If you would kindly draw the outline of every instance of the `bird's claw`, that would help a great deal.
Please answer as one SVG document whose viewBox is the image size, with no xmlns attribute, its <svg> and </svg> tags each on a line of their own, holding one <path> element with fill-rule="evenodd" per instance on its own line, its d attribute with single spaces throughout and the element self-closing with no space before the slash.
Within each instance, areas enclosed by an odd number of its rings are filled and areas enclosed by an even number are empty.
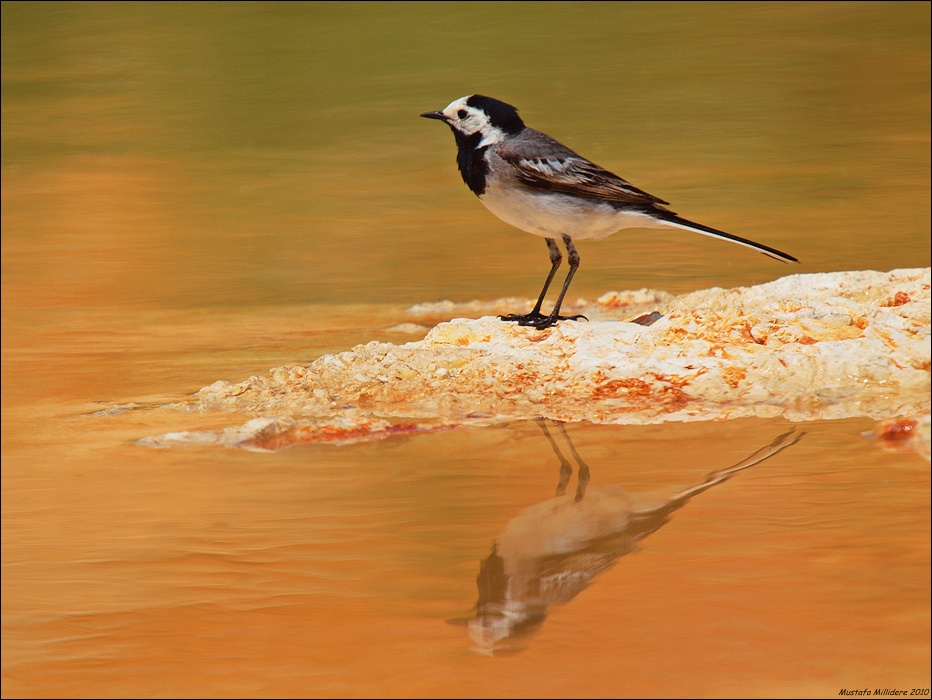
<svg viewBox="0 0 932 700">
<path fill-rule="evenodd" d="M 564 316 L 556 315 L 552 315 L 546 316 L 540 313 L 531 312 L 527 314 L 511 314 L 499 316 L 502 321 L 515 322 L 520 326 L 531 327 L 541 330 L 551 327 L 561 321 L 576 321 L 582 319 L 588 321 L 590 320 L 583 315 Z"/>
</svg>

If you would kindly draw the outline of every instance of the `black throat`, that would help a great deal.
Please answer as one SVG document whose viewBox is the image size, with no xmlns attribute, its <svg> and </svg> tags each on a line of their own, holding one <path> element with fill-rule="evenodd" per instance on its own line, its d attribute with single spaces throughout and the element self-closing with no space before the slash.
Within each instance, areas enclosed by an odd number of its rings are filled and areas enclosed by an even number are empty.
<svg viewBox="0 0 932 700">
<path fill-rule="evenodd" d="M 483 135 L 478 132 L 467 136 L 452 128 L 458 149 L 457 162 L 462 178 L 472 192 L 480 197 L 485 191 L 488 166 L 484 156 L 488 146 L 478 147 Z"/>
</svg>

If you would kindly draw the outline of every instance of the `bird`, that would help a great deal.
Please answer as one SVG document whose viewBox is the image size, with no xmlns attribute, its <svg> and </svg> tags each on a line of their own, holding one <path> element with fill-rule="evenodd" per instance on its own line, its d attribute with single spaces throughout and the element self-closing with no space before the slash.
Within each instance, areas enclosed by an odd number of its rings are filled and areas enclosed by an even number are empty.
<svg viewBox="0 0 932 700">
<path fill-rule="evenodd" d="M 626 228 L 679 228 L 739 244 L 783 262 L 800 262 L 795 257 L 766 245 L 683 218 L 665 206 L 668 202 L 641 189 L 580 155 L 550 136 L 526 126 L 515 106 L 478 93 L 456 99 L 442 110 L 425 112 L 419 116 L 444 122 L 452 129 L 457 148 L 457 164 L 464 182 L 488 210 L 507 223 L 525 231 L 545 238 L 549 253 L 551 268 L 534 308 L 528 314 L 507 314 L 498 318 L 524 326 L 545 329 L 563 321 L 586 318 L 582 316 L 560 316 L 560 308 L 581 260 L 574 241 L 581 239 L 600 239 Z M 557 239 L 562 240 L 567 252 L 569 270 L 551 313 L 545 315 L 541 311 L 547 292 L 563 258 Z"/>
<path fill-rule="evenodd" d="M 643 540 L 666 524 L 674 513 L 699 494 L 727 481 L 738 473 L 771 458 L 800 441 L 807 433 L 793 430 L 783 434 L 735 465 L 709 473 L 700 481 L 686 488 L 669 488 L 647 493 L 630 492 L 619 483 L 589 488 L 590 470 L 577 451 L 562 422 L 551 420 L 577 463 L 577 488 L 575 494 L 565 494 L 565 488 L 571 477 L 572 467 L 548 429 L 546 420 L 540 419 L 536 422 L 544 433 L 561 465 L 556 497 L 531 505 L 510 520 L 493 542 L 490 555 L 481 561 L 477 578 L 478 598 L 474 613 L 468 617 L 449 620 L 453 624 L 464 625 L 482 655 L 518 651 L 527 644 L 527 636 L 538 631 L 554 609 L 569 602 L 595 582 L 600 574 L 612 568 L 621 557 L 639 550 Z"/>
</svg>

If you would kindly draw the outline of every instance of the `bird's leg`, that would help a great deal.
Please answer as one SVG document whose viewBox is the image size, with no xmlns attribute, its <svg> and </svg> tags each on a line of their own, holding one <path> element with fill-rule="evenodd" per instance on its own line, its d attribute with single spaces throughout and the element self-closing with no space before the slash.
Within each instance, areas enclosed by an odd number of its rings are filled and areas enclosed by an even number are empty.
<svg viewBox="0 0 932 700">
<path fill-rule="evenodd" d="M 579 466 L 579 468 L 576 473 L 576 496 L 572 499 L 577 502 L 581 501 L 586 493 L 586 488 L 589 484 L 589 465 L 585 463 L 576 450 L 575 446 L 567 433 L 562 421 L 554 421 L 554 423 L 573 454 L 573 458 Z"/>
<path fill-rule="evenodd" d="M 582 500 L 587 486 L 590 479 L 590 468 L 582 459 L 575 447 L 566 430 L 563 422 L 553 421 L 561 433 L 579 467 L 577 474 L 578 483 L 574 501 L 578 502 Z"/>
<path fill-rule="evenodd" d="M 588 320 L 585 316 L 580 315 L 570 316 L 560 316 L 559 312 L 565 296 L 574 275 L 580 263 L 580 257 L 570 237 L 564 235 L 563 240 L 567 249 L 570 268 L 554 308 L 549 316 L 538 319 L 534 319 L 527 321 L 519 321 L 520 325 L 524 325 L 533 326 L 539 329 L 543 329 L 555 325 L 558 321 L 583 319 Z M 555 267 L 550 276 L 555 272 Z"/>
<path fill-rule="evenodd" d="M 564 495 L 573 472 L 571 464 L 563 455 L 554 439 L 547 428 L 546 422 L 542 417 L 535 421 L 543 432 L 550 444 L 551 448 L 561 463 L 559 474 L 559 480 L 556 491 L 556 496 L 560 496 Z"/>
<path fill-rule="evenodd" d="M 552 266 L 536 304 L 532 311 L 527 314 L 510 314 L 498 317 L 502 320 L 517 322 L 521 325 L 533 325 L 537 322 L 542 321 L 548 317 L 541 314 L 541 307 L 554 276 L 562 261 L 562 254 L 555 240 L 547 237 L 546 241 L 550 255 L 550 259 Z"/>
</svg>

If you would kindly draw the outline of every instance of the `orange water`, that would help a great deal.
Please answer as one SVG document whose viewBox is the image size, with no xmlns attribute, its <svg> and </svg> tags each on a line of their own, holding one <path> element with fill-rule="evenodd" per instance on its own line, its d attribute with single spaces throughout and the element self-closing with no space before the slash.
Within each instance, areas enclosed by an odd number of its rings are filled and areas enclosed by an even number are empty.
<svg viewBox="0 0 932 700">
<path fill-rule="evenodd" d="M 526 120 L 673 204 L 683 214 L 789 251 L 804 262 L 793 268 L 702 237 L 639 231 L 580 246 L 583 265 L 570 295 L 593 297 L 609 289 L 652 287 L 674 292 L 764 282 L 789 272 L 929 266 L 929 5 L 923 4 L 54 5 L 3 3 L 2 352 L 3 697 L 194 696 L 834 696 L 842 689 L 929 688 L 929 464 L 910 449 L 888 450 L 862 435 L 875 425 L 868 418 L 806 424 L 800 443 L 692 499 L 564 604 L 551 606 L 537 629 L 494 656 L 479 654 L 462 621 L 474 614 L 480 565 L 511 521 L 555 495 L 561 463 L 532 422 L 340 446 L 303 446 L 272 454 L 213 448 L 154 450 L 133 444 L 141 436 L 238 424 L 246 417 L 145 410 L 94 416 L 112 404 L 164 405 L 219 379 L 233 381 L 373 340 L 404 342 L 386 329 L 407 319 L 406 306 L 443 297 L 463 300 L 535 293 L 548 265 L 543 243 L 493 220 L 458 180 L 450 134 L 415 115 L 475 90 L 518 103 Z M 611 487 L 671 494 L 739 461 L 793 427 L 781 419 L 629 427 L 570 425 L 567 432 L 591 470 L 588 493 Z"/>
</svg>

